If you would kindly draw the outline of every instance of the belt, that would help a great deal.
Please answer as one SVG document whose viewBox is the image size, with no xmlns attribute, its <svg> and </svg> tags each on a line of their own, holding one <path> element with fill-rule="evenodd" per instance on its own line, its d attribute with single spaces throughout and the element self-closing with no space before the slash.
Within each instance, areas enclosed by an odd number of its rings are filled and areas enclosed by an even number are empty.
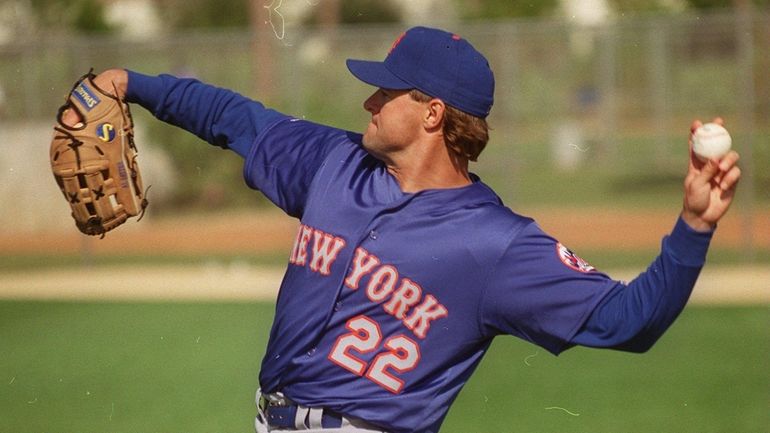
<svg viewBox="0 0 770 433">
<path fill-rule="evenodd" d="M 259 406 L 260 410 L 264 416 L 266 422 L 271 429 L 296 430 L 311 429 L 324 429 L 341 428 L 345 419 L 343 415 L 327 409 L 319 408 L 310 408 L 297 404 L 281 393 L 271 393 L 269 394 L 261 394 L 259 398 Z"/>
<path fill-rule="evenodd" d="M 311 428 L 320 428 L 324 429 L 341 428 L 342 424 L 343 416 L 325 409 L 317 409 L 320 413 L 320 421 L 317 415 L 313 417 L 314 413 L 311 408 L 306 408 L 296 405 L 283 407 L 268 407 L 265 413 L 267 423 L 271 428 L 288 429 L 295 429 L 299 430 Z M 299 429 L 297 424 L 299 421 Z"/>
</svg>

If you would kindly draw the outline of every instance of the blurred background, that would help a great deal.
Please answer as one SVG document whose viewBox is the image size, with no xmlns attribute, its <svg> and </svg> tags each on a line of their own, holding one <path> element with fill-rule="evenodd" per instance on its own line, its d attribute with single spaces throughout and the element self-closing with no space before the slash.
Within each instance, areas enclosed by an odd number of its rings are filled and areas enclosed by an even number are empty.
<svg viewBox="0 0 770 433">
<path fill-rule="evenodd" d="M 665 209 L 671 223 L 680 205 L 682 177 L 686 167 L 688 130 L 691 120 L 722 116 L 733 136 L 734 147 L 741 153 L 744 175 L 737 203 L 729 218 L 741 241 L 729 247 L 750 261 L 767 256 L 770 222 L 765 211 L 770 199 L 770 137 L 770 18 L 767 0 L 548 0 L 527 3 L 487 0 L 422 1 L 308 0 L 238 1 L 190 0 L 4 0 L 0 7 L 0 144 L 0 198 L 17 202 L 0 210 L 0 231 L 24 230 L 35 233 L 57 227 L 69 229 L 66 201 L 56 202 L 56 185 L 44 176 L 52 118 L 76 78 L 91 68 L 125 67 L 149 74 L 168 73 L 193 77 L 235 90 L 291 115 L 360 131 L 368 117 L 361 104 L 372 90 L 351 77 L 343 64 L 347 57 L 382 59 L 395 36 L 415 23 L 449 28 L 463 35 L 488 55 L 497 79 L 496 103 L 489 121 L 493 130 L 491 143 L 473 170 L 494 187 L 509 206 L 521 211 L 544 207 L 598 207 L 638 212 Z M 148 221 L 172 211 L 198 212 L 269 208 L 261 197 L 242 185 L 239 158 L 200 143 L 195 137 L 151 119 L 141 107 L 134 108 L 146 184 L 152 184 Z"/>
<path fill-rule="evenodd" d="M 279 213 L 259 193 L 246 188 L 241 175 L 242 159 L 154 119 L 141 106 L 133 109 L 145 185 L 151 185 L 149 214 L 138 224 L 134 219 L 102 239 L 80 236 L 49 170 L 48 151 L 55 114 L 76 80 L 92 67 L 96 72 L 117 66 L 148 74 L 173 73 L 230 88 L 288 114 L 360 132 L 369 119 L 361 104 L 373 90 L 351 77 L 344 65 L 345 58 L 382 59 L 398 34 L 414 24 L 448 28 L 470 41 L 488 57 L 496 76 L 491 142 L 473 168 L 515 211 L 534 217 L 549 232 L 597 267 L 619 279 L 632 279 L 659 251 L 660 239 L 672 228 L 680 209 L 691 120 L 722 116 L 742 157 L 743 178 L 732 211 L 721 223 L 693 298 L 696 304 L 682 319 L 688 326 L 648 358 L 611 357 L 608 365 L 599 354 L 501 382 L 488 365 L 510 366 L 505 360 L 538 353 L 530 346 L 507 343 L 509 352 L 483 364 L 479 378 L 461 396 L 461 405 L 477 412 L 449 417 L 447 431 L 514 431 L 503 426 L 517 418 L 529 431 L 662 431 L 767 432 L 770 374 L 766 371 L 770 340 L 770 0 L 0 0 L 0 431 L 247 431 L 256 372 L 272 314 L 272 300 L 298 223 Z M 547 374 L 567 393 L 594 387 L 592 366 L 615 373 L 602 393 L 611 398 L 595 404 L 607 416 L 594 423 L 562 411 L 542 411 L 527 419 L 527 401 L 515 400 L 519 409 L 488 428 L 463 424 L 508 409 L 510 389 L 523 381 L 537 388 Z M 698 373 L 688 368 L 716 346 L 724 349 Z M 650 382 L 640 393 L 650 398 L 629 396 L 624 382 Z M 682 393 L 654 403 L 662 386 Z M 487 389 L 502 385 L 499 407 Z M 663 428 L 654 420 L 674 418 L 682 423 Z M 674 364 L 679 367 L 657 378 L 661 366 Z M 686 377 L 678 386 L 666 387 L 672 377 Z M 40 415 L 53 412 L 68 422 Z M 619 403 L 621 394 L 637 408 Z"/>
<path fill-rule="evenodd" d="M 72 231 L 65 200 L 55 200 L 58 191 L 45 174 L 52 119 L 76 78 L 91 68 L 125 67 L 149 74 L 168 73 L 192 77 L 237 91 L 293 115 L 354 130 L 363 129 L 368 117 L 361 104 L 372 90 L 351 77 L 343 64 L 346 57 L 382 59 L 396 35 L 415 24 L 447 27 L 463 35 L 488 55 L 497 76 L 496 103 L 489 121 L 493 130 L 490 145 L 474 169 L 516 211 L 535 214 L 544 207 L 616 210 L 633 214 L 663 210 L 667 231 L 678 211 L 687 156 L 686 139 L 691 120 L 723 116 L 742 157 L 743 179 L 738 199 L 724 234 L 731 254 L 749 262 L 768 257 L 770 226 L 766 212 L 770 198 L 770 126 L 770 20 L 767 0 L 550 0 L 526 3 L 488 0 L 445 1 L 285 0 L 262 1 L 166 0 L 4 0 L 0 7 L 0 192 L 4 205 L 0 211 L 0 234 L 24 231 L 23 236 L 40 236 L 54 228 Z M 146 183 L 152 184 L 147 229 L 160 217 L 271 209 L 259 195 L 243 186 L 240 159 L 229 153 L 210 148 L 191 135 L 153 120 L 140 106 L 134 109 Z M 562 237 L 576 230 L 553 225 Z"/>
</svg>

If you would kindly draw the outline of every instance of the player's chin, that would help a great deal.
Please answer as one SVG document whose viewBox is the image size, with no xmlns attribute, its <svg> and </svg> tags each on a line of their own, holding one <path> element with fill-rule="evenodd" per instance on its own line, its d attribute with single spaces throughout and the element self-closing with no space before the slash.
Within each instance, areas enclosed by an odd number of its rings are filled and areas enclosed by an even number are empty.
<svg viewBox="0 0 770 433">
<path fill-rule="evenodd" d="M 369 139 L 365 134 L 362 140 L 362 147 L 370 154 L 377 156 L 378 153 L 376 143 L 373 139 L 372 140 L 369 136 Z"/>
<path fill-rule="evenodd" d="M 369 148 L 373 146 L 375 141 L 376 127 L 373 123 L 370 123 L 367 128 L 363 135 L 362 140 L 363 145 L 365 148 Z"/>
<path fill-rule="evenodd" d="M 365 150 L 371 155 L 378 159 L 383 160 L 383 155 L 382 144 L 374 135 L 364 134 L 362 141 L 362 145 Z"/>
</svg>

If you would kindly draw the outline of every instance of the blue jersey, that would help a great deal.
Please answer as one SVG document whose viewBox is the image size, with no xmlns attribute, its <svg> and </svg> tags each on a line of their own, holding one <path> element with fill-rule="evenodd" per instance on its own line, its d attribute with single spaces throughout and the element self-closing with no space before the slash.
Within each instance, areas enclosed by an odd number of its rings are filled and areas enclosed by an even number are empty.
<svg viewBox="0 0 770 433">
<path fill-rule="evenodd" d="M 245 157 L 244 176 L 248 185 L 260 191 L 288 214 L 300 220 L 278 297 L 274 322 L 259 378 L 264 392 L 281 391 L 296 402 L 311 407 L 323 407 L 398 432 L 437 432 L 450 406 L 497 335 L 508 334 L 527 340 L 555 354 L 577 344 L 640 351 L 646 350 L 676 318 L 686 302 L 705 257 L 710 235 L 693 232 L 680 219 L 650 269 L 627 285 L 597 271 L 540 228 L 533 219 L 513 213 L 476 175 L 467 187 L 404 193 L 380 161 L 366 152 L 358 134 L 286 116 L 229 91 L 167 76 L 149 77 L 130 72 L 128 99 L 149 108 L 157 117 L 189 130 L 209 142 L 232 149 Z"/>
</svg>

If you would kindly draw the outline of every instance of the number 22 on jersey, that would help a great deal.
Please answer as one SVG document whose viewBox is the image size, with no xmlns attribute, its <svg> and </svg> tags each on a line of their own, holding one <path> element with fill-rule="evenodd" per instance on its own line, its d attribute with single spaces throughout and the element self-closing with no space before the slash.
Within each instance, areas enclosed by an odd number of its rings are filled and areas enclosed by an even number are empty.
<svg viewBox="0 0 770 433">
<path fill-rule="evenodd" d="M 415 369 L 420 359 L 420 350 L 416 342 L 401 334 L 389 338 L 382 342 L 383 337 L 378 323 L 366 316 L 362 315 L 350 319 L 345 326 L 350 332 L 343 334 L 337 339 L 328 356 L 329 360 L 358 376 L 363 376 L 396 395 L 404 388 L 404 381 L 396 375 Z M 360 355 L 369 353 L 380 350 L 370 364 L 360 359 L 354 352 Z"/>
</svg>

